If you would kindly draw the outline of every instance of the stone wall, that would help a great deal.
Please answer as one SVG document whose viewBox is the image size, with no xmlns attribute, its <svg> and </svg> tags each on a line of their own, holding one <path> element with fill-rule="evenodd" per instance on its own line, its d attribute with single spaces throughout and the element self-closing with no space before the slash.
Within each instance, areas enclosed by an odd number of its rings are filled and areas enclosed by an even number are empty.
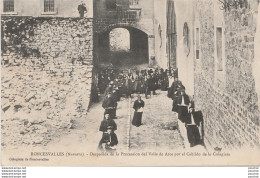
<svg viewBox="0 0 260 178">
<path fill-rule="evenodd" d="M 223 33 L 224 31 L 225 46 L 224 71 L 216 71 L 216 59 L 214 58 L 215 42 L 214 30 L 216 30 L 214 23 L 214 5 L 213 0 L 205 1 L 199 0 L 193 5 L 198 15 L 200 34 L 200 59 L 194 59 L 195 63 L 195 100 L 197 109 L 201 109 L 204 115 L 205 125 L 205 138 L 209 146 L 214 147 L 224 147 L 228 148 L 259 145 L 259 120 L 260 116 L 257 95 L 255 91 L 255 82 L 252 73 L 252 64 L 254 57 L 254 38 L 256 31 L 256 22 L 254 17 L 258 14 L 257 9 L 258 5 L 256 0 L 250 0 L 247 8 L 239 8 L 224 12 Z"/>
<path fill-rule="evenodd" d="M 77 118 L 86 117 L 90 97 L 92 78 L 93 27 L 92 19 L 66 18 L 43 18 L 21 17 L 2 17 L 2 62 L 2 99 L 2 145 L 5 147 L 38 144 L 46 145 L 49 141 L 58 137 L 61 131 L 67 131 L 73 127 L 73 123 Z"/>
<path fill-rule="evenodd" d="M 154 60 L 155 56 L 155 52 L 154 26 L 153 20 L 154 14 L 154 0 L 149 0 L 149 2 L 146 0 L 138 0 L 139 3 L 133 7 L 130 5 L 129 7 L 129 0 L 126 0 L 118 2 L 118 8 L 111 10 L 106 9 L 106 0 L 101 0 L 99 1 L 94 1 L 94 10 L 93 8 L 94 16 L 94 30 L 95 36 L 94 42 L 95 46 L 94 53 L 98 55 L 98 39 L 107 32 L 115 28 L 134 28 L 140 30 L 148 35 L 148 39 L 149 63 L 150 66 L 154 66 L 158 63 Z"/>
</svg>

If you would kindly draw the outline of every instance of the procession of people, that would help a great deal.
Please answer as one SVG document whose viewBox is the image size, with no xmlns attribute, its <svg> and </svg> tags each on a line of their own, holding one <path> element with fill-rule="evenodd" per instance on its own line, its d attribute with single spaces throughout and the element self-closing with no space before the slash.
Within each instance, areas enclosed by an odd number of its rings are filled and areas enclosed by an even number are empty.
<svg viewBox="0 0 260 178">
<path fill-rule="evenodd" d="M 184 123 L 187 130 L 187 136 L 191 147 L 201 143 L 201 135 L 198 128 L 202 120 L 202 116 L 201 112 L 195 112 L 194 102 L 185 92 L 185 88 L 180 80 L 178 80 L 178 71 L 173 69 L 153 69 L 151 68 L 143 70 L 128 70 L 126 71 L 106 68 L 100 71 L 98 78 L 98 83 L 99 93 L 104 96 L 102 106 L 104 109 L 104 118 L 101 123 L 99 130 L 103 133 L 98 148 L 102 151 L 115 151 L 118 143 L 117 136 L 115 132 L 117 130 L 117 126 L 114 120 L 118 118 L 117 113 L 117 107 L 121 97 L 132 98 L 133 94 L 138 94 L 133 106 L 134 112 L 131 124 L 139 128 L 142 124 L 142 119 L 145 103 L 142 99 L 141 95 L 145 95 L 146 100 L 157 94 L 155 90 L 167 91 L 167 96 L 173 100 L 172 111 L 178 113 L 178 119 L 183 123 Z"/>
<path fill-rule="evenodd" d="M 195 111 L 195 103 L 193 97 L 192 99 L 186 94 L 184 85 L 182 83 L 178 78 L 179 77 L 175 77 L 174 81 L 168 91 L 168 95 L 167 96 L 172 99 L 173 102 L 172 107 L 172 111 L 177 113 L 178 114 L 178 118 L 180 122 L 184 124 L 186 128 L 187 136 L 188 140 L 190 144 L 190 147 L 193 147 L 199 144 L 203 144 L 203 140 L 202 135 L 203 135 L 202 131 L 203 130 L 198 128 L 201 127 L 203 123 L 203 116 L 201 111 Z"/>
</svg>

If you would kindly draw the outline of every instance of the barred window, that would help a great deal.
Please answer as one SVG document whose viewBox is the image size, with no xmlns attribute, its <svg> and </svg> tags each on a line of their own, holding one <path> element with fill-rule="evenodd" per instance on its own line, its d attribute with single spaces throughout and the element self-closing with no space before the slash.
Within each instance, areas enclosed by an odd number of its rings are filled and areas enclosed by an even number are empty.
<svg viewBox="0 0 260 178">
<path fill-rule="evenodd" d="M 14 12 L 14 0 L 5 0 L 3 1 L 4 5 L 3 3 L 4 10 L 2 11 L 7 12 Z"/>
<path fill-rule="evenodd" d="M 54 12 L 54 0 L 44 0 L 44 12 Z"/>
</svg>

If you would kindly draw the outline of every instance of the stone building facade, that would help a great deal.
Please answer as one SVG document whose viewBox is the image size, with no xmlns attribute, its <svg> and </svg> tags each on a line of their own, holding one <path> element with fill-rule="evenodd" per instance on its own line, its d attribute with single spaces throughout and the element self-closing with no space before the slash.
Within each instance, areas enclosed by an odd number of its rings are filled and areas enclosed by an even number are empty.
<svg viewBox="0 0 260 178">
<path fill-rule="evenodd" d="M 79 17 L 78 6 L 81 2 L 85 3 L 87 11 L 85 14 L 85 17 L 92 18 L 93 16 L 93 0 L 72 0 L 74 1 L 68 0 L 5 0 L 1 1 L 0 11 L 1 15 L 16 16 L 23 16 L 44 17 Z M 10 2 L 10 3 L 12 7 L 9 6 L 9 3 L 5 4 L 8 6 L 5 10 L 5 5 L 4 1 Z"/>
<path fill-rule="evenodd" d="M 146 0 L 140 0 L 136 1 L 130 0 L 102 0 L 98 1 L 94 1 L 94 42 L 95 46 L 94 53 L 97 54 L 104 54 L 104 56 L 99 56 L 99 58 L 110 58 L 109 53 L 109 33 L 112 29 L 117 28 L 124 28 L 128 30 L 130 34 L 130 45 L 131 51 L 138 54 L 138 49 L 144 46 L 144 50 L 147 50 L 146 55 L 143 55 L 144 60 L 148 61 L 151 66 L 156 65 L 154 47 L 155 42 L 154 39 L 153 23 L 154 5 L 154 0 L 144 1 Z"/>
<path fill-rule="evenodd" d="M 255 56 L 255 47 L 260 45 L 254 42 L 257 35 L 256 31 L 259 2 L 256 0 L 240 1 L 244 4 L 231 7 L 230 9 L 222 10 L 222 4 L 216 0 L 194 0 L 193 3 L 181 2 L 175 1 L 176 6 L 181 3 L 188 9 L 190 15 L 181 17 L 181 12 L 176 11 L 176 17 L 178 22 L 178 26 L 177 34 L 184 33 L 183 25 L 186 21 L 190 30 L 189 34 L 190 44 L 190 54 L 186 55 L 183 47 L 188 46 L 184 42 L 184 36 L 179 38 L 177 42 L 177 64 L 180 78 L 187 87 L 187 93 L 194 97 L 195 105 L 197 109 L 202 111 L 204 118 L 205 141 L 207 146 L 214 147 L 237 148 L 245 146 L 252 146 L 259 145 L 259 120 L 260 116 L 259 109 L 259 88 L 256 87 L 257 81 L 260 81 L 259 75 L 253 72 L 254 65 L 259 61 L 259 57 Z"/>
</svg>

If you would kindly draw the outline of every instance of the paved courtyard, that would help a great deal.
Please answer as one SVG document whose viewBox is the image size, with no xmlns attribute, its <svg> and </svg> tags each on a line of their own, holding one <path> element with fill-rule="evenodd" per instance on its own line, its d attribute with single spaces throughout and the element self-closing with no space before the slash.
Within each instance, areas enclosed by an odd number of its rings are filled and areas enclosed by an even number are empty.
<svg viewBox="0 0 260 178">
<path fill-rule="evenodd" d="M 118 104 L 117 114 L 118 118 L 114 120 L 117 123 L 118 129 L 116 132 L 119 142 L 117 150 L 146 150 L 153 149 L 151 150 L 170 149 L 178 149 L 184 147 L 183 140 L 178 129 L 177 124 L 177 115 L 171 111 L 171 99 L 166 97 L 166 92 L 157 91 L 157 95 L 152 95 L 151 98 L 146 99 L 143 97 L 145 104 L 143 116 L 143 125 L 139 127 L 134 127 L 131 123 L 134 111 L 132 107 L 136 97 L 134 94 L 132 99 L 124 98 L 122 97 L 120 102 Z M 98 131 L 100 123 L 103 117 L 103 109 L 100 103 L 93 105 L 90 109 L 86 123 L 86 132 L 87 134 L 86 139 L 89 145 L 96 147 L 101 137 L 102 133 Z"/>
<path fill-rule="evenodd" d="M 145 150 L 150 151 L 167 151 L 184 149 L 195 150 L 204 150 L 205 148 L 200 145 L 190 148 L 187 138 L 186 128 L 183 123 L 177 121 L 177 113 L 171 112 L 172 100 L 168 98 L 166 92 L 157 90 L 155 95 L 153 95 L 147 99 L 142 95 L 145 104 L 142 122 L 144 124 L 137 128 L 131 124 L 132 118 L 134 113 L 133 104 L 137 97 L 137 95 L 133 95 L 131 99 L 122 97 L 118 104 L 116 124 L 117 124 L 117 129 L 115 132 L 117 135 L 119 143 L 117 146 L 117 151 L 141 151 Z M 94 104 L 90 107 L 89 112 L 82 117 L 73 121 L 72 129 L 69 132 L 63 133 L 58 137 L 48 144 L 47 149 L 50 149 L 54 147 L 71 147 L 79 149 L 83 147 L 89 151 L 97 151 L 98 144 L 102 136 L 102 132 L 99 131 L 100 124 L 103 118 L 104 110 L 102 107 L 102 97 L 99 102 Z"/>
</svg>

